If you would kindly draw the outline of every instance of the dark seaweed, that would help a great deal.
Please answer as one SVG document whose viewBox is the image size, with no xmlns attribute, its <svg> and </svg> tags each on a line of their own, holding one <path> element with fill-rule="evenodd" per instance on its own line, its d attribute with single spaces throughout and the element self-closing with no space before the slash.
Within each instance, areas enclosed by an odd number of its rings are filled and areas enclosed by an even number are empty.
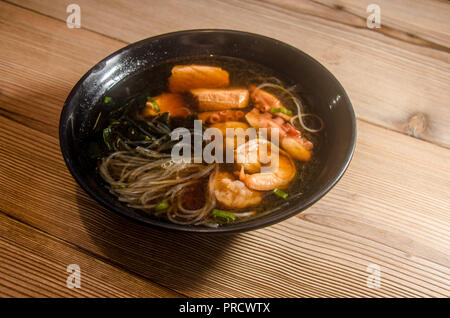
<svg viewBox="0 0 450 318">
<path fill-rule="evenodd" d="M 184 119 L 176 118 L 170 118 L 168 113 L 162 113 L 153 117 L 145 118 L 140 115 L 147 101 L 147 94 L 143 93 L 129 98 L 125 101 L 121 103 L 113 99 L 109 96 L 105 97 L 100 109 L 102 109 L 97 118 L 96 124 L 93 129 L 93 136 L 88 145 L 88 152 L 90 157 L 98 159 L 116 151 L 129 150 L 138 147 L 142 147 L 159 152 L 169 152 L 178 141 L 170 139 L 172 130 L 178 127 L 184 127 L 193 131 L 194 125 L 194 120 L 198 119 L 197 115 L 191 115 Z M 101 113 L 105 113 L 104 117 Z"/>
<path fill-rule="evenodd" d="M 168 113 L 164 113 L 149 119 L 143 118 L 139 115 L 147 102 L 146 93 L 130 97 L 127 101 L 121 103 L 107 96 L 104 100 L 103 105 L 99 108 L 103 110 L 99 115 L 98 122 L 94 129 L 94 135 L 88 147 L 89 155 L 93 158 L 98 158 L 113 152 L 123 150 L 128 150 L 139 146 L 162 152 L 170 149 L 173 145 L 170 137 L 171 129 L 170 119 Z M 105 113 L 104 117 L 101 113 Z"/>
</svg>

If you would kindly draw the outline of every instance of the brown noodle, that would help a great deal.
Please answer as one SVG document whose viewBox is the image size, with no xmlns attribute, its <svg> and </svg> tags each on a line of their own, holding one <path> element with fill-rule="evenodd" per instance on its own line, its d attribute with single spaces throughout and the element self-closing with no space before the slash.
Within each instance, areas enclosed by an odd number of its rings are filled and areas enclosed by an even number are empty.
<svg viewBox="0 0 450 318">
<path fill-rule="evenodd" d="M 191 224 L 195 225 L 209 223 L 206 220 L 209 213 L 217 204 L 211 187 L 214 182 L 208 182 L 208 188 L 205 194 L 205 203 L 202 208 L 193 210 L 186 209 L 181 202 L 182 194 L 188 186 L 200 183 L 208 178 L 214 178 L 218 170 L 218 164 L 202 164 L 179 162 L 172 161 L 170 154 L 163 154 L 140 147 L 135 149 L 124 151 L 117 151 L 102 160 L 99 170 L 101 176 L 110 185 L 112 193 L 118 196 L 119 201 L 124 202 L 129 206 L 155 215 L 154 209 L 163 202 L 168 202 L 168 207 L 164 211 L 170 221 L 179 224 L 187 225 Z"/>
</svg>

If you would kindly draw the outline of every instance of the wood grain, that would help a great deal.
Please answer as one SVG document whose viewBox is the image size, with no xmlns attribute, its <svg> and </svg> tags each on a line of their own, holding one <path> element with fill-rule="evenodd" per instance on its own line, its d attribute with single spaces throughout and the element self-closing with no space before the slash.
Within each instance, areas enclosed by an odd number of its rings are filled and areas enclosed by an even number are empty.
<svg viewBox="0 0 450 318">
<path fill-rule="evenodd" d="M 124 43 L 84 30 L 70 30 L 62 23 L 4 3 L 0 3 L 0 35 L 2 46 L 0 53 L 0 61 L 3 75 L 0 79 L 0 114 L 24 123 L 29 126 L 52 135 L 57 136 L 59 114 L 66 98 L 74 84 L 97 62 L 109 54 L 122 47 Z M 50 123 L 46 118 L 52 118 Z"/>
<path fill-rule="evenodd" d="M 392 144 L 404 150 L 385 152 L 376 137 L 382 129 L 360 122 L 359 148 L 349 171 L 340 183 L 322 200 L 300 216 L 262 230 L 231 236 L 214 237 L 179 233 L 169 233 L 135 224 L 101 208 L 82 192 L 64 168 L 56 139 L 4 118 L 0 116 L 0 190 L 5 194 L 0 204 L 0 209 L 10 215 L 56 236 L 64 239 L 165 286 L 190 296 L 449 296 L 450 281 L 448 236 L 449 220 L 445 213 L 449 208 L 446 192 L 450 178 L 448 164 L 436 168 L 435 172 L 423 172 L 426 178 L 414 172 L 439 159 L 449 159 L 444 149 L 393 133 L 388 134 Z M 384 288 L 379 290 L 366 288 L 366 266 L 373 263 L 382 267 Z M 387 197 L 386 183 L 395 179 L 383 180 L 398 168 L 405 179 L 400 186 L 391 187 L 390 192 L 396 192 L 396 200 Z M 420 162 L 414 157 L 418 152 L 427 154 Z M 365 191 L 361 191 L 360 181 L 364 183 Z M 404 159 L 400 164 L 396 156 Z M 394 166 L 385 165 L 386 160 Z M 20 169 L 14 167 L 19 161 Z"/>
<path fill-rule="evenodd" d="M 381 32 L 387 36 L 397 37 L 402 40 L 420 45 L 428 45 L 437 49 L 448 51 L 450 46 L 450 24 L 448 23 L 449 11 L 449 5 L 447 1 L 432 0 L 428 1 L 414 0 L 409 0 L 406 6 L 403 0 L 382 0 L 376 2 L 380 6 L 381 12 L 382 24 L 389 27 L 385 32 L 381 29 L 376 31 Z M 324 6 L 348 13 L 358 17 L 363 17 L 364 23 L 368 14 L 366 11 L 368 5 L 375 2 L 369 0 L 314 0 L 312 1 Z M 394 31 L 398 31 L 398 33 L 391 33 Z M 432 45 L 437 44 L 438 46 Z"/>
<path fill-rule="evenodd" d="M 152 283 L 97 259 L 93 262 L 91 256 L 63 242 L 0 213 L 0 297 L 114 297 L 176 297 L 180 295 L 165 288 Z M 70 264 L 76 264 L 80 266 L 81 276 L 81 288 L 75 288 L 71 289 L 66 286 L 66 281 L 69 275 L 66 268 Z"/>
<path fill-rule="evenodd" d="M 82 192 L 64 168 L 56 139 L 0 116 L 0 191 L 5 194 L 0 204 L 0 210 L 46 232 L 66 240 L 180 293 L 193 296 L 447 296 L 450 285 L 448 234 L 449 220 L 445 213 L 449 208 L 446 192 L 450 178 L 448 164 L 437 167 L 435 172 L 422 172 L 426 177 L 415 172 L 438 159 L 449 159 L 444 149 L 391 132 L 389 136 L 397 151 L 385 152 L 376 137 L 382 129 L 360 122 L 359 148 L 349 171 L 339 184 L 320 202 L 300 216 L 262 230 L 231 236 L 213 237 L 164 232 L 135 224 L 101 208 Z M 366 267 L 370 264 L 377 264 L 382 267 L 384 288 L 379 290 L 366 288 Z M 396 169 L 400 169 L 404 180 L 401 187 L 395 186 L 388 191 L 385 184 L 393 184 L 397 175 L 389 176 Z M 428 153 L 421 163 L 416 161 L 413 155 Z M 396 198 L 393 202 L 387 192 L 396 192 Z M 20 161 L 20 170 L 14 165 Z M 394 166 L 385 165 L 386 160 Z M 366 190 L 361 191 L 361 182 Z"/>
<path fill-rule="evenodd" d="M 349 12 L 328 8 L 328 6 L 340 7 L 333 2 L 303 2 L 281 1 L 290 4 L 287 9 L 280 6 L 257 1 L 217 0 L 213 1 L 201 0 L 193 2 L 174 0 L 139 1 L 130 6 L 123 0 L 100 2 L 81 0 L 77 2 L 82 9 L 82 27 L 129 43 L 154 35 L 183 29 L 204 28 L 229 28 L 258 33 L 279 39 L 299 48 L 318 60 L 337 76 L 349 94 L 359 118 L 393 130 L 408 134 L 412 131 L 408 124 L 410 119 L 417 114 L 424 114 L 426 129 L 419 135 L 414 136 L 450 148 L 450 137 L 448 133 L 450 90 L 448 75 L 450 71 L 449 55 L 445 40 L 446 30 L 426 33 L 431 42 L 437 37 L 444 38 L 444 42 L 439 42 L 440 49 L 420 43 L 419 36 L 414 33 L 418 30 L 417 22 L 404 23 L 411 15 L 400 14 L 401 7 L 393 5 L 387 11 L 387 24 L 397 15 L 404 17 L 386 31 L 389 35 L 354 26 L 362 24 L 360 6 L 349 6 Z M 68 15 L 65 10 L 70 1 L 66 0 L 61 1 L 13 0 L 16 4 L 65 21 Z M 450 14 L 450 5 L 436 5 L 432 1 L 431 12 L 439 12 L 436 24 L 432 23 L 430 29 L 443 24 L 443 19 Z M 416 12 L 423 12 L 417 2 L 412 2 L 410 6 L 416 5 Z M 402 26 L 399 32 L 393 27 Z M 348 18 L 351 22 L 343 24 Z"/>
<path fill-rule="evenodd" d="M 125 268 L 131 276 L 149 280 L 184 295 L 195 297 L 207 296 L 292 297 L 306 296 L 377 297 L 450 297 L 450 267 L 448 237 L 450 226 L 448 193 L 450 189 L 450 150 L 415 139 L 358 119 L 358 143 L 355 156 L 348 171 L 336 187 L 325 197 L 304 213 L 276 225 L 253 232 L 224 236 L 210 236 L 168 232 L 145 227 L 111 213 L 98 205 L 81 190 L 67 171 L 60 153 L 57 137 L 58 116 L 65 98 L 76 80 L 95 62 L 125 43 L 85 30 L 69 30 L 59 21 L 8 4 L 0 3 L 0 38 L 2 42 L 0 53 L 0 212 L 28 225 L 0 222 L 0 228 L 30 227 L 45 232 L 45 244 L 33 243 L 27 240 L 20 241 L 21 234 L 7 249 L 13 253 L 15 245 L 30 247 L 24 261 L 53 250 L 52 274 L 64 268 L 67 257 L 54 246 L 74 245 L 87 266 L 100 261 L 113 269 Z M 0 290 L 9 296 L 34 295 L 33 281 L 22 279 L 19 291 L 0 282 Z M 366 268 L 371 264 L 380 265 L 382 274 L 382 284 L 380 289 L 368 288 Z M 93 294 L 99 289 L 94 283 L 83 292 Z M 127 288 L 117 285 L 118 292 L 125 296 Z M 54 280 L 50 274 L 40 276 L 44 280 Z M 41 245 L 48 246 L 46 252 L 38 252 Z M 65 291 L 56 290 L 53 296 Z M 84 253 L 91 255 L 90 262 Z"/>
<path fill-rule="evenodd" d="M 407 7 L 403 0 L 384 0 L 375 2 L 380 7 L 382 27 L 371 29 L 367 28 L 367 17 L 371 14 L 366 11 L 368 6 L 374 2 L 370 0 L 359 1 L 351 0 L 316 0 L 306 1 L 284 0 L 260 0 L 289 10 L 285 12 L 296 11 L 360 29 L 366 33 L 376 32 L 385 36 L 377 39 L 391 43 L 400 43 L 398 42 L 389 42 L 390 38 L 404 42 L 416 45 L 415 51 L 447 61 L 449 56 L 435 51 L 450 52 L 450 29 L 448 21 L 449 5 L 439 1 L 409 1 Z M 430 48 L 433 50 L 421 50 L 420 47 Z"/>
</svg>

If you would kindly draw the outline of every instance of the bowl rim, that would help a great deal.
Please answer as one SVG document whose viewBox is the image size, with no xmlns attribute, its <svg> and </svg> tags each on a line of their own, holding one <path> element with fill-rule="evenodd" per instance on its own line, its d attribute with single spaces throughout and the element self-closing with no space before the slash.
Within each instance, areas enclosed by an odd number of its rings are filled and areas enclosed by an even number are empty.
<svg viewBox="0 0 450 318">
<path fill-rule="evenodd" d="M 196 29 L 184 30 L 166 33 L 146 38 L 130 44 L 110 54 L 98 62 L 81 77 L 72 89 L 65 101 L 60 115 L 59 124 L 59 139 L 60 149 L 66 165 L 69 171 L 75 180 L 82 189 L 97 202 L 107 209 L 136 222 L 155 228 L 194 233 L 235 233 L 253 230 L 268 226 L 280 222 L 300 213 L 310 207 L 324 196 L 337 184 L 344 174 L 352 160 L 356 145 L 357 133 L 356 118 L 353 106 L 344 88 L 334 75 L 325 67 L 319 62 L 309 55 L 297 48 L 291 45 L 276 39 L 262 35 L 239 30 L 206 28 L 208 29 Z M 69 106 L 73 97 L 80 88 L 87 77 L 94 72 L 97 66 L 122 53 L 127 50 L 145 43 L 149 41 L 155 41 L 176 36 L 194 34 L 199 33 L 214 33 L 229 34 L 261 39 L 267 41 L 271 41 L 275 44 L 286 48 L 293 51 L 297 54 L 308 60 L 324 71 L 329 74 L 348 102 L 348 109 L 351 120 L 351 139 L 350 147 L 346 153 L 343 165 L 338 169 L 338 173 L 323 187 L 317 192 L 309 198 L 299 207 L 291 207 L 280 213 L 272 215 L 260 220 L 256 219 L 251 223 L 242 222 L 215 228 L 194 226 L 190 225 L 182 225 L 156 219 L 146 218 L 138 218 L 130 215 L 123 210 L 111 204 L 95 191 L 92 190 L 84 180 L 80 172 L 76 170 L 70 159 L 69 146 L 68 138 L 64 128 L 64 122 L 67 121 L 72 110 Z"/>
</svg>

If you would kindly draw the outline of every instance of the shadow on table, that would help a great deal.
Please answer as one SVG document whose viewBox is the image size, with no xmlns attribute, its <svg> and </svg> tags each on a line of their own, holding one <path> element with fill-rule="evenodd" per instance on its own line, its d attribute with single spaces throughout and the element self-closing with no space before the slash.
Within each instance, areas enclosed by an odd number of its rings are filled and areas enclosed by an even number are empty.
<svg viewBox="0 0 450 318">
<path fill-rule="evenodd" d="M 206 285 L 207 272 L 213 270 L 221 256 L 232 245 L 233 241 L 239 234 L 214 235 L 207 235 L 199 233 L 184 233 L 165 230 L 149 227 L 128 219 L 106 209 L 89 197 L 78 185 L 76 195 L 79 215 L 86 230 L 96 247 L 98 252 L 112 262 L 128 270 L 181 293 L 185 293 L 191 296 L 196 296 L 191 291 L 197 291 Z"/>
</svg>

